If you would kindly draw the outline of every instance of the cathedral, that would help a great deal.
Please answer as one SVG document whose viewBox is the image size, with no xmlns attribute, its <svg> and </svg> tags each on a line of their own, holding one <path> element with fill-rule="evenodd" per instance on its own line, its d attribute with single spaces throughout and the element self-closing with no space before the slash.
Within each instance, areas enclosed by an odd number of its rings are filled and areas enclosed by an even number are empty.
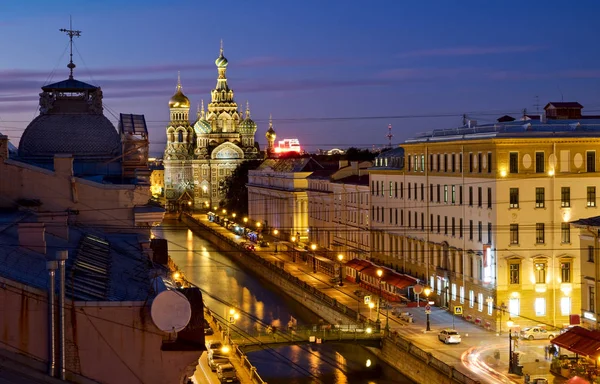
<svg viewBox="0 0 600 384">
<path fill-rule="evenodd" d="M 215 61 L 218 72 L 216 87 L 211 91 L 211 101 L 205 110 L 203 102 L 197 113 L 195 123 L 191 124 L 189 119 L 190 101 L 183 93 L 180 78 L 177 84 L 176 92 L 169 101 L 170 122 L 166 130 L 167 140 L 164 156 L 164 172 L 165 194 L 167 207 L 172 210 L 184 206 L 199 209 L 216 207 L 224 198 L 224 186 L 225 180 L 241 162 L 251 159 L 258 159 L 262 157 L 258 144 L 255 140 L 257 125 L 251 118 L 248 103 L 244 115 L 234 100 L 234 91 L 228 87 L 226 75 L 228 62 L 223 53 L 223 48 L 221 44 L 220 55 Z M 271 123 L 267 134 L 268 139 L 275 136 Z"/>
</svg>

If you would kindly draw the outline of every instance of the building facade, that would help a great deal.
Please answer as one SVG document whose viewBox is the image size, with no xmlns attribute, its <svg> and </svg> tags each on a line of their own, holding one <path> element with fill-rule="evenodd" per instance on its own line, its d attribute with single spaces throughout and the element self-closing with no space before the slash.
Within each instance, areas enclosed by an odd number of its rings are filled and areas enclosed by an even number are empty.
<svg viewBox="0 0 600 384">
<path fill-rule="evenodd" d="M 581 271 L 579 261 L 580 239 L 571 235 L 569 222 L 596 210 L 596 187 L 600 180 L 597 171 L 596 151 L 600 148 L 597 121 L 581 117 L 571 121 L 559 113 L 557 118 L 519 121 L 513 120 L 487 126 L 440 130 L 424 133 L 403 144 L 405 167 L 391 171 L 381 158 L 371 172 L 373 257 L 377 262 L 422 279 L 433 288 L 433 298 L 440 305 L 447 307 L 462 306 L 464 315 L 469 320 L 493 329 L 500 329 L 509 316 L 520 326 L 541 323 L 559 327 L 569 323 L 569 315 L 578 314 L 581 303 Z"/>
<path fill-rule="evenodd" d="M 369 233 L 370 222 L 369 213 L 369 176 L 367 170 L 372 164 L 371 162 L 352 162 L 342 161 L 338 170 L 329 170 L 317 171 L 308 177 L 308 216 L 310 240 L 321 248 L 330 250 L 333 256 L 342 254 L 345 260 L 360 259 L 365 259 L 369 256 L 371 239 Z"/>
<path fill-rule="evenodd" d="M 256 123 L 251 119 L 249 105 L 247 104 L 245 117 L 235 101 L 233 90 L 229 88 L 226 76 L 228 62 L 221 47 L 220 54 L 215 62 L 218 72 L 216 87 L 211 92 L 211 99 L 206 112 L 203 103 L 199 109 L 194 123 L 190 123 L 190 101 L 183 93 L 181 83 L 178 79 L 176 94 L 169 100 L 170 122 L 166 130 L 167 142 L 164 154 L 164 171 L 165 193 L 167 205 L 170 209 L 177 209 L 184 204 L 189 204 L 198 210 L 218 206 L 224 197 L 224 181 L 243 160 L 258 158 L 260 153 L 258 145 L 255 141 Z"/>
<path fill-rule="evenodd" d="M 573 221 L 571 225 L 574 230 L 574 236 L 578 236 L 580 241 L 580 255 L 579 262 L 581 274 L 581 321 L 582 325 L 590 329 L 600 329 L 600 316 L 599 312 L 600 300 L 597 295 L 600 285 L 600 265 L 599 261 L 600 254 L 598 250 L 600 249 L 600 216 L 594 216 Z"/>
</svg>

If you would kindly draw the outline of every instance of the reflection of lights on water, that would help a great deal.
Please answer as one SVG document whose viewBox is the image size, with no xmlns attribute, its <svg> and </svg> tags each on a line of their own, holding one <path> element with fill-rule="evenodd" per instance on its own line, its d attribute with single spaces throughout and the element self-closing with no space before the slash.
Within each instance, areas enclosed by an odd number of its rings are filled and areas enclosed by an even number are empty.
<svg viewBox="0 0 600 384">
<path fill-rule="evenodd" d="M 370 359 L 367 359 L 366 362 L 366 367 L 370 367 L 372 364 L 372 363 Z"/>
</svg>

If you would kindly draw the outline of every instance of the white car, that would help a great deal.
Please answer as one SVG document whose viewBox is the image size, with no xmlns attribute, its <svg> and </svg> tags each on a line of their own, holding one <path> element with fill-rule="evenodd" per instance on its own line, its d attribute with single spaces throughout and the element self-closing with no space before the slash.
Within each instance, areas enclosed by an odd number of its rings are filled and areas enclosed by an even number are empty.
<svg viewBox="0 0 600 384">
<path fill-rule="evenodd" d="M 461 342 L 461 338 L 460 334 L 456 331 L 451 329 L 443 329 L 438 335 L 438 339 L 446 344 L 457 344 Z"/>
<path fill-rule="evenodd" d="M 538 326 L 530 327 L 521 330 L 520 334 L 520 338 L 529 340 L 552 339 L 556 336 L 556 333 L 547 330 L 543 328 Z"/>
</svg>

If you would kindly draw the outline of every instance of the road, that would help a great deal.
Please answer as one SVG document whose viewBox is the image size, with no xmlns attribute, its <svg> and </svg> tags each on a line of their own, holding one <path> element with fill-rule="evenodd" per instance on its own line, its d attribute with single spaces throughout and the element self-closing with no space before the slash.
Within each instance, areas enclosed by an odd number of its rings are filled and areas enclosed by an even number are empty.
<svg viewBox="0 0 600 384">
<path fill-rule="evenodd" d="M 487 383 L 522 383 L 524 378 L 514 375 L 508 375 L 508 334 L 499 335 L 488 331 L 459 317 L 454 317 L 443 308 L 432 307 L 430 317 L 431 331 L 425 332 L 426 315 L 423 307 L 417 308 L 404 307 L 399 304 L 393 304 L 389 311 L 382 310 L 379 315 L 383 329 L 388 320 L 390 331 L 396 331 L 424 350 L 433 354 L 436 358 L 454 366 L 462 372 L 472 377 L 476 375 L 478 380 Z M 283 261 L 285 270 L 340 302 L 368 317 L 369 311 L 362 298 L 353 293 L 357 290 L 365 290 L 354 283 L 345 280 L 342 287 L 330 282 L 331 277 L 321 272 L 313 272 L 312 266 L 298 258 L 294 263 L 291 256 L 292 251 L 285 251 L 281 241 L 276 252 L 273 246 L 257 247 L 254 253 L 266 259 Z M 562 378 L 555 378 L 549 371 L 550 362 L 544 359 L 543 348 L 549 341 L 521 341 L 519 350 L 523 353 L 521 360 L 525 373 L 547 377 L 551 383 L 563 383 Z M 462 335 L 462 343 L 455 345 L 447 345 L 437 340 L 439 331 L 446 328 L 454 328 Z M 245 243 L 245 239 L 217 224 L 208 221 L 206 215 L 198 214 L 193 217 L 239 243 Z M 392 315 L 393 309 L 413 314 L 414 323 L 409 324 Z M 493 357 L 495 350 L 500 351 L 500 360 L 496 361 Z M 370 314 L 372 321 L 377 319 L 377 312 L 373 309 Z M 377 302 L 378 298 L 375 293 L 370 293 L 372 302 Z"/>
</svg>

